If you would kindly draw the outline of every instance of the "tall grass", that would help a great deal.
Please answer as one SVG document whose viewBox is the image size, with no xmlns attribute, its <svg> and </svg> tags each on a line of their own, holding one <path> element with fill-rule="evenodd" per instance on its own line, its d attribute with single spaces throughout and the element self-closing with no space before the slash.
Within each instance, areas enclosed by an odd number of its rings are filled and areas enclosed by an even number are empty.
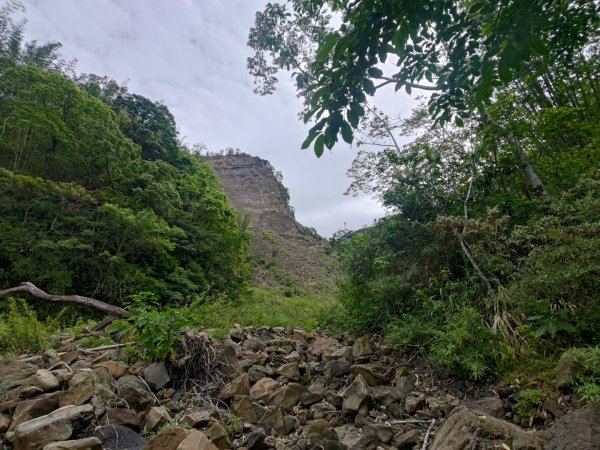
<svg viewBox="0 0 600 450">
<path fill-rule="evenodd" d="M 341 306 L 334 294 L 324 294 L 320 295 L 310 294 L 287 297 L 283 291 L 277 288 L 255 287 L 250 290 L 249 294 L 235 302 L 219 300 L 202 304 L 196 304 L 190 308 L 195 323 L 210 330 L 212 335 L 219 338 L 225 336 L 231 327 L 236 323 L 242 326 L 262 326 L 279 327 L 291 326 L 311 331 L 317 328 L 327 328 L 335 324 L 340 313 Z"/>
</svg>

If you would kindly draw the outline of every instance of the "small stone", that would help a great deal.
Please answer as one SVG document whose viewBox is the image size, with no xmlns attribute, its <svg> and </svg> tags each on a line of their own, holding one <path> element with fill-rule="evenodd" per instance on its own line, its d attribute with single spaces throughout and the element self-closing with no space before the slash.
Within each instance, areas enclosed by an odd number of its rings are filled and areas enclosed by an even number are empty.
<svg viewBox="0 0 600 450">
<path fill-rule="evenodd" d="M 415 389 L 417 380 L 415 375 L 411 374 L 406 374 L 402 371 L 398 370 L 394 381 L 394 385 L 399 394 L 403 397 L 405 397 L 409 394 Z"/>
<path fill-rule="evenodd" d="M 235 415 L 241 419 L 246 422 L 256 422 L 257 418 L 253 406 L 252 400 L 250 396 L 234 396 L 231 405 L 231 409 Z"/>
<path fill-rule="evenodd" d="M 108 425 L 100 427 L 94 428 L 91 435 L 100 439 L 105 449 L 116 449 L 139 450 L 143 450 L 148 442 L 147 440 L 134 431 L 126 427 L 119 425 Z"/>
<path fill-rule="evenodd" d="M 152 407 L 148 412 L 145 419 L 145 427 L 148 431 L 152 431 L 172 421 L 171 420 L 170 415 L 165 407 L 161 406 L 162 407 Z"/>
<path fill-rule="evenodd" d="M 133 375 L 125 375 L 117 380 L 117 388 L 118 398 L 124 399 L 129 408 L 139 411 L 145 411 L 155 402 L 151 392 L 142 380 Z"/>
<path fill-rule="evenodd" d="M 140 423 L 139 418 L 134 410 L 127 408 L 110 408 L 106 411 L 108 422 L 109 424 L 120 425 L 126 426 L 137 431 L 140 429 Z"/>
<path fill-rule="evenodd" d="M 298 364 L 297 362 L 292 362 L 287 364 L 282 365 L 279 369 L 279 373 L 286 378 L 293 381 L 300 381 L 300 374 Z"/>
<path fill-rule="evenodd" d="M 420 395 L 418 396 L 414 396 L 406 398 L 405 404 L 404 406 L 407 414 L 412 415 L 424 405 L 426 400 L 424 395 Z"/>
<path fill-rule="evenodd" d="M 21 385 L 31 385 L 36 386 L 45 391 L 52 391 L 58 389 L 60 384 L 56 377 L 47 369 L 38 369 L 36 373 L 25 379 L 21 381 Z"/>
<path fill-rule="evenodd" d="M 103 450 L 102 442 L 98 438 L 94 437 L 89 437 L 91 438 L 86 438 L 77 440 L 61 441 L 52 443 L 47 445 L 43 447 L 43 450 Z"/>
<path fill-rule="evenodd" d="M 250 393 L 250 387 L 248 375 L 249 374 L 245 373 L 240 376 L 222 388 L 219 394 L 219 399 L 225 401 L 231 398 L 236 395 L 246 395 Z"/>
<path fill-rule="evenodd" d="M 163 431 L 155 436 L 149 441 L 144 450 L 174 450 L 179 448 L 180 443 L 184 441 L 188 436 L 188 432 L 181 428 L 173 427 L 164 429 Z"/>
<path fill-rule="evenodd" d="M 239 327 L 235 327 L 230 330 L 229 335 L 231 339 L 235 342 L 243 342 L 246 338 L 246 334 L 243 329 Z"/>
<path fill-rule="evenodd" d="M 163 388 L 170 381 L 170 377 L 165 362 L 161 361 L 152 364 L 144 369 L 143 373 L 145 381 L 149 385 L 151 389 L 157 391 Z"/>
<path fill-rule="evenodd" d="M 406 432 L 401 432 L 396 434 L 393 439 L 393 443 L 395 447 L 401 448 L 405 445 L 409 444 L 413 444 L 417 443 L 420 437 L 421 432 L 420 434 L 419 430 L 414 429 Z"/>
<path fill-rule="evenodd" d="M 190 431 L 186 438 L 177 446 L 176 450 L 218 450 L 218 447 L 213 444 L 208 438 L 205 434 L 197 430 L 190 430 Z"/>
<path fill-rule="evenodd" d="M 114 379 L 118 379 L 125 375 L 127 371 L 127 367 L 115 361 L 106 361 L 98 365 L 106 368 Z"/>
<path fill-rule="evenodd" d="M 467 403 L 467 407 L 471 409 L 477 410 L 490 415 L 497 418 L 504 418 L 505 412 L 502 400 L 498 397 L 483 397 L 476 400 Z"/>
<path fill-rule="evenodd" d="M 352 355 L 354 359 L 357 359 L 373 354 L 373 350 L 370 344 L 370 337 L 367 335 L 363 335 L 356 340 L 352 346 Z"/>
<path fill-rule="evenodd" d="M 215 446 L 222 450 L 230 449 L 232 445 L 227 429 L 223 423 L 219 421 L 214 423 L 209 430 L 208 433 L 210 439 Z"/>
<path fill-rule="evenodd" d="M 311 355 L 315 357 L 320 357 L 324 354 L 331 354 L 341 346 L 338 340 L 333 338 L 317 338 L 311 345 L 308 350 Z"/>
<path fill-rule="evenodd" d="M 187 414 L 183 417 L 181 421 L 189 425 L 194 428 L 202 428 L 206 426 L 211 420 L 210 411 L 204 410 L 200 410 L 198 411 L 194 411 Z"/>
<path fill-rule="evenodd" d="M 371 398 L 368 389 L 368 385 L 362 376 L 358 375 L 354 380 L 342 393 L 343 400 L 342 407 L 342 411 L 348 411 L 357 412 L 365 403 L 369 402 Z"/>
<path fill-rule="evenodd" d="M 256 401 L 264 400 L 268 399 L 279 386 L 279 384 L 274 380 L 270 378 L 264 378 L 257 381 L 252 387 L 249 392 L 252 399 Z"/>
</svg>

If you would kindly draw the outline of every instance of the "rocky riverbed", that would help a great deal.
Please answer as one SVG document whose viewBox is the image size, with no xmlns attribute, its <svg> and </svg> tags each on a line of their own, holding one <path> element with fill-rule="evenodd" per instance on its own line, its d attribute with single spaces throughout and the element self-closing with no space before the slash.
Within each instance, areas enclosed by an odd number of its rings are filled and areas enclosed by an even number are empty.
<svg viewBox="0 0 600 450">
<path fill-rule="evenodd" d="M 567 395 L 548 398 L 532 422 L 523 424 L 515 411 L 516 390 L 509 388 L 497 389 L 465 382 L 436 380 L 415 358 L 393 351 L 376 337 L 348 335 L 337 337 L 295 329 L 235 327 L 225 341 L 213 340 L 203 333 L 188 333 L 202 344 L 202 357 L 192 352 L 183 363 L 128 361 L 121 348 L 81 349 L 76 341 L 68 340 L 40 355 L 0 359 L 0 446 L 17 450 L 100 449 L 177 449 L 181 450 L 242 449 L 314 450 L 371 449 L 427 449 L 431 450 L 486 449 L 600 449 L 600 406 L 572 408 Z"/>
</svg>

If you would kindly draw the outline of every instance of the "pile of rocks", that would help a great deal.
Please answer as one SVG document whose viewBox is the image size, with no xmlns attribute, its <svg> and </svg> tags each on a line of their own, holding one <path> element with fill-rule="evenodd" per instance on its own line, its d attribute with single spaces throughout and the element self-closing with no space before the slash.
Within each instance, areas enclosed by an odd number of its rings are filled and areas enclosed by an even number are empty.
<svg viewBox="0 0 600 450">
<path fill-rule="evenodd" d="M 560 409 L 547 413 L 549 422 L 562 415 L 544 434 L 524 430 L 505 419 L 514 420 L 509 392 L 484 391 L 469 387 L 462 390 L 442 388 L 417 368 L 411 367 L 378 340 L 365 335 L 338 338 L 299 330 L 263 327 L 258 329 L 235 327 L 225 341 L 209 341 L 217 353 L 231 368 L 231 381 L 217 390 L 217 398 L 206 399 L 175 389 L 172 370 L 164 363 L 126 365 L 119 361 L 117 350 L 89 351 L 77 348 L 59 355 L 54 349 L 30 358 L 0 360 L 0 443 L 18 450 L 33 449 L 151 449 L 208 450 L 232 448 L 254 450 L 266 448 L 298 450 L 377 449 L 412 449 L 447 450 L 473 448 L 486 449 L 598 448 L 588 445 L 599 435 L 600 407 L 568 412 Z M 577 435 L 584 446 L 562 446 L 565 440 L 573 444 L 573 437 L 564 435 L 575 422 L 589 427 Z"/>
</svg>

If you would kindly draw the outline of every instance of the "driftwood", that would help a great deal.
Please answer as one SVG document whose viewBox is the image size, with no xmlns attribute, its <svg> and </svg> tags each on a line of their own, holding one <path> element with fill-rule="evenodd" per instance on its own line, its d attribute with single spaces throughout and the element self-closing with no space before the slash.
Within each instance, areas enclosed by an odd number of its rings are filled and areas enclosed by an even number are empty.
<svg viewBox="0 0 600 450">
<path fill-rule="evenodd" d="M 46 301 L 72 303 L 84 305 L 92 308 L 109 315 L 119 317 L 127 317 L 131 314 L 124 309 L 92 298 L 76 295 L 52 295 L 45 292 L 29 282 L 24 282 L 19 286 L 3 290 L 0 291 L 0 296 L 6 295 L 12 293 L 25 292 L 35 297 Z"/>
</svg>

